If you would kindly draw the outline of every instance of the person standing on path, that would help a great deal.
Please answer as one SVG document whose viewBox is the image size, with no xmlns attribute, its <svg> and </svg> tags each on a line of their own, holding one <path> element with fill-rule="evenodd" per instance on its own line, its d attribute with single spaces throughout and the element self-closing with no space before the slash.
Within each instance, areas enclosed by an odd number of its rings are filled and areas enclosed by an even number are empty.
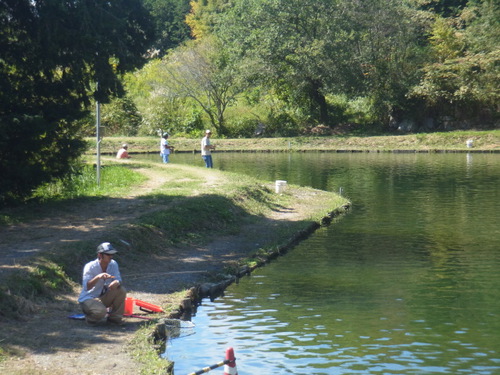
<svg viewBox="0 0 500 375">
<path fill-rule="evenodd" d="M 215 150 L 215 146 L 210 144 L 210 140 L 211 132 L 210 130 L 206 130 L 205 133 L 205 138 L 204 136 L 201 142 L 201 154 L 207 168 L 213 168 L 213 164 L 211 152 L 213 150 Z"/>
<path fill-rule="evenodd" d="M 160 154 L 162 158 L 164 163 L 168 163 L 169 161 L 169 156 L 174 147 L 169 145 L 168 142 L 168 137 L 169 137 L 168 133 L 163 133 L 160 144 L 160 150 L 161 148 Z"/>
<path fill-rule="evenodd" d="M 107 321 L 114 324 L 122 325 L 126 294 L 127 292 L 123 286 L 118 264 L 112 257 L 118 252 L 109 242 L 104 242 L 97 247 L 97 258 L 84 266 L 82 281 L 82 290 L 78 300 L 85 316 L 87 324 L 91 325 L 95 325 L 104 318 L 110 309 Z"/>
</svg>

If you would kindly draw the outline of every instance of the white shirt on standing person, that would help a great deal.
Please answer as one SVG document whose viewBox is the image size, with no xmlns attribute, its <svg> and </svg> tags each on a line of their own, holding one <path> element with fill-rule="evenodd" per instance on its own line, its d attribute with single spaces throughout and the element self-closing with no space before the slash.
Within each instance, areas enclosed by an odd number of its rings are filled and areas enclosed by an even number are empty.
<svg viewBox="0 0 500 375">
<path fill-rule="evenodd" d="M 213 163 L 211 153 L 211 151 L 215 149 L 215 146 L 210 144 L 210 140 L 211 132 L 210 130 L 205 130 L 205 135 L 202 139 L 201 144 L 201 154 L 207 168 L 213 168 Z"/>
</svg>

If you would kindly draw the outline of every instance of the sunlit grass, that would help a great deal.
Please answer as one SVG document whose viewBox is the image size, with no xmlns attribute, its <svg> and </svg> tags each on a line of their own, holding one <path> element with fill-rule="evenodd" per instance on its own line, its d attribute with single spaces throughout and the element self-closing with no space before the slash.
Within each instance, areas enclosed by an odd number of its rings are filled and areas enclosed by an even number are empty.
<svg viewBox="0 0 500 375">
<path fill-rule="evenodd" d="M 87 165 L 79 171 L 77 171 L 68 177 L 43 185 L 34 192 L 33 197 L 34 199 L 42 202 L 87 197 L 94 197 L 113 196 L 124 192 L 127 188 L 147 179 L 141 174 L 123 166 L 116 165 L 106 166 L 101 169 L 99 185 L 97 182 L 97 172 L 94 167 Z"/>
<path fill-rule="evenodd" d="M 100 176 L 100 184 L 97 184 L 97 175 L 95 167 L 89 165 L 85 165 L 79 170 L 75 170 L 72 174 L 65 178 L 56 180 L 41 186 L 33 192 L 33 194 L 25 204 L 13 209 L 7 209 L 0 213 L 0 225 L 12 225 L 24 221 L 28 221 L 34 218 L 33 209 L 33 205 L 46 204 L 64 204 L 65 201 L 76 199 L 98 199 L 106 197 L 116 197 L 126 194 L 132 186 L 139 184 L 147 179 L 144 175 L 133 170 L 133 165 L 124 166 L 116 165 L 110 165 L 102 168 Z"/>
</svg>

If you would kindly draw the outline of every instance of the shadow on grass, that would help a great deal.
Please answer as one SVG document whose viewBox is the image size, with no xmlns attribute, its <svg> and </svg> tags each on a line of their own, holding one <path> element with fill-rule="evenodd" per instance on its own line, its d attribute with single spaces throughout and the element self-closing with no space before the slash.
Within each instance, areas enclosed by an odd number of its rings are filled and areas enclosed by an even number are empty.
<svg viewBox="0 0 500 375">
<path fill-rule="evenodd" d="M 265 210 L 286 212 L 293 210 L 267 188 L 260 185 L 256 188 L 241 189 L 231 198 L 214 194 L 190 197 L 161 194 L 144 199 L 82 199 L 71 202 L 71 211 L 62 204 L 51 207 L 45 218 L 35 225 L 26 224 L 17 235 L 29 230 L 29 234 L 24 240 L 20 238 L 0 242 L 0 278 L 5 271 L 28 272 L 22 265 L 36 265 L 36 260 L 46 259 L 62 269 L 71 283 L 79 284 L 84 263 L 95 259 L 95 250 L 98 244 L 105 241 L 111 241 L 120 251 L 117 257 L 125 284 L 129 292 L 164 294 L 180 291 L 223 271 L 226 264 L 248 257 L 251 253 L 267 246 L 275 246 L 286 241 L 297 232 L 312 225 L 312 220 L 288 222 L 284 220 L 272 220 L 259 213 Z M 0 341 L 2 346 L 16 345 L 38 353 L 51 353 L 61 350 L 82 349 L 91 344 L 105 344 L 110 338 L 103 337 L 103 332 L 113 331 L 119 336 L 123 329 L 115 326 L 87 327 L 84 322 L 70 319 L 66 317 L 79 312 L 78 304 L 72 298 L 59 296 L 56 302 L 39 303 L 34 315 L 29 316 L 26 322 L 2 319 Z M 127 324 L 125 330 L 133 330 L 145 323 L 140 321 Z M 38 296 L 32 296 L 35 301 L 43 301 L 43 292 Z M 2 291 L 10 290 L 9 285 L 4 283 Z M 254 205 L 259 207 L 255 212 L 247 207 Z M 57 287 L 49 293 L 58 295 Z M 37 335 L 36 339 L 30 336 L 30 332 Z M 24 300 L 28 300 L 30 296 L 24 295 Z M 48 278 L 58 278 L 51 274 Z"/>
</svg>

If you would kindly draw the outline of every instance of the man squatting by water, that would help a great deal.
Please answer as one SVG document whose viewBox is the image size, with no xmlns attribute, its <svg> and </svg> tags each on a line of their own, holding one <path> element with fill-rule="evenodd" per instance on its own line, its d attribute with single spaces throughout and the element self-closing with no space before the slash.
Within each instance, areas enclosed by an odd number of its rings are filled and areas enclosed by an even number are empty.
<svg viewBox="0 0 500 375">
<path fill-rule="evenodd" d="M 213 164 L 211 152 L 213 150 L 215 150 L 215 146 L 210 144 L 210 140 L 211 132 L 210 130 L 206 130 L 205 133 L 205 137 L 202 138 L 201 145 L 201 154 L 207 168 L 213 168 Z"/>
<path fill-rule="evenodd" d="M 118 264 L 112 257 L 118 252 L 109 242 L 104 242 L 97 247 L 97 258 L 84 266 L 82 282 L 82 290 L 78 300 L 85 316 L 86 322 L 90 325 L 95 325 L 106 317 L 109 307 L 110 309 L 107 319 L 108 322 L 119 325 L 123 324 L 123 316 L 127 291 L 123 286 Z"/>
</svg>

